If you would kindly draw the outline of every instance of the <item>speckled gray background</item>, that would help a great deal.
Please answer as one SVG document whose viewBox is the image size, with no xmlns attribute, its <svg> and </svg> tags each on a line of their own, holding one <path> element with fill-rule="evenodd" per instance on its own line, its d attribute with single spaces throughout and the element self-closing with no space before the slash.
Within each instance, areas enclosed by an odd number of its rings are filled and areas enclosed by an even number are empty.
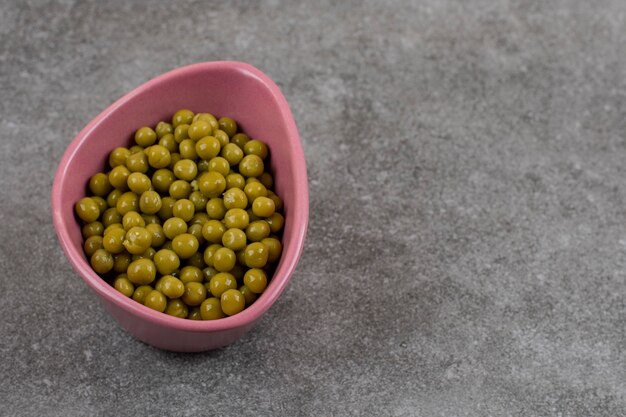
<svg viewBox="0 0 626 417">
<path fill-rule="evenodd" d="M 411 1 L 378 2 L 332 1 L 297 3 L 277 0 L 263 2 L 21 1 L 0 0 L 0 414 L 8 416 L 148 415 L 413 416 L 622 416 L 626 414 L 626 9 L 625 1 Z M 91 118 L 130 89 L 163 72 L 187 63 L 227 59 L 248 61 L 275 79 L 290 103 L 303 140 L 310 175 L 311 215 L 306 249 L 289 288 L 251 333 L 227 349 L 198 355 L 171 354 L 141 344 L 119 328 L 69 266 L 57 242 L 49 213 L 49 194 L 54 170 L 71 139 Z"/>
</svg>

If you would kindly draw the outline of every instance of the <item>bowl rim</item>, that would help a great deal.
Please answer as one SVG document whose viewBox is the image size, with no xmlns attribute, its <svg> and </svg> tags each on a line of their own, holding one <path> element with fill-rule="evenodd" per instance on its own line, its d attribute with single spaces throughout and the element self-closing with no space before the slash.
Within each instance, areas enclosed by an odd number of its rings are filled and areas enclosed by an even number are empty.
<svg viewBox="0 0 626 417">
<path fill-rule="evenodd" d="M 287 286 L 302 253 L 308 224 L 309 201 L 308 180 L 302 143 L 290 108 L 283 94 L 271 79 L 255 67 L 247 63 L 236 61 L 210 61 L 192 64 L 176 68 L 155 77 L 135 88 L 111 104 L 93 119 L 73 138 L 63 155 L 56 171 L 51 192 L 51 205 L 54 227 L 63 251 L 73 267 L 87 284 L 102 297 L 129 313 L 140 317 L 162 327 L 192 332 L 207 332 L 228 330 L 245 326 L 251 324 L 261 317 L 274 303 Z M 107 117 L 121 106 L 144 92 L 172 79 L 214 70 L 242 72 L 254 78 L 268 89 L 276 103 L 290 140 L 290 145 L 295 147 L 295 155 L 293 180 L 302 192 L 290 214 L 294 227 L 292 241 L 296 248 L 293 256 L 289 259 L 282 258 L 282 274 L 272 276 L 272 291 L 265 291 L 252 305 L 236 315 L 212 321 L 181 319 L 151 309 L 118 292 L 93 271 L 82 255 L 71 243 L 67 226 L 69 221 L 61 215 L 61 190 L 66 171 L 75 154 L 92 131 Z"/>
</svg>

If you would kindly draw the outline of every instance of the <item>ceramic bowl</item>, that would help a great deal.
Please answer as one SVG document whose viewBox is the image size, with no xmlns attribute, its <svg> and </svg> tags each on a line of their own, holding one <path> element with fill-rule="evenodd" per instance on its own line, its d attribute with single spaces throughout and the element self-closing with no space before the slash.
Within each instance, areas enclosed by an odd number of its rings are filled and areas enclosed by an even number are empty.
<svg viewBox="0 0 626 417">
<path fill-rule="evenodd" d="M 286 100 L 274 82 L 260 71 L 248 64 L 237 62 L 207 62 L 182 67 L 159 76 L 138 87 L 115 102 L 90 122 L 72 141 L 63 156 L 55 175 L 51 201 L 54 224 L 61 246 L 74 269 L 93 291 L 105 308 L 122 327 L 141 341 L 162 349 L 185 352 L 206 351 L 230 344 L 245 334 L 274 303 L 284 290 L 294 272 L 302 252 L 308 223 L 309 196 L 305 160 L 299 135 L 291 112 Z M 140 126 L 154 126 L 158 121 L 170 119 L 174 112 L 182 107 L 197 112 L 209 112 L 219 117 L 226 116 L 234 118 L 245 133 L 266 143 L 270 151 L 270 167 L 275 179 L 275 189 L 284 201 L 285 226 L 282 239 L 283 251 L 277 267 L 265 292 L 250 306 L 237 315 L 213 321 L 196 321 L 177 318 L 150 309 L 119 293 L 92 270 L 82 248 L 81 228 L 73 210 L 75 202 L 85 195 L 87 182 L 92 175 L 105 169 L 109 152 L 118 146 L 130 146 L 133 133 Z"/>
</svg>

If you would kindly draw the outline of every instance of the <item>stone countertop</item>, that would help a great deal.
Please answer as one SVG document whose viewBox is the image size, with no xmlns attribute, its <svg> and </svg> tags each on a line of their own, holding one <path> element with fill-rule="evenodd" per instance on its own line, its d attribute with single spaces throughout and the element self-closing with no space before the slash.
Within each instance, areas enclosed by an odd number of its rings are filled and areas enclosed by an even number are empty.
<svg viewBox="0 0 626 417">
<path fill-rule="evenodd" d="M 626 3 L 622 1 L 502 1 L 292 2 L 273 0 L 262 2 L 86 2 L 64 1 L 0 3 L 0 237 L 0 265 L 3 272 L 0 296 L 0 416 L 148 415 L 417 416 L 626 416 Z M 48 199 L 54 171 L 68 143 L 87 122 L 125 92 L 163 72 L 185 64 L 212 60 L 238 60 L 252 63 L 275 80 L 290 103 L 303 140 L 310 181 L 310 227 L 303 256 L 286 292 L 248 335 L 228 348 L 203 354 L 173 354 L 144 345 L 123 331 L 106 313 L 63 256 L 52 225 Z"/>
</svg>

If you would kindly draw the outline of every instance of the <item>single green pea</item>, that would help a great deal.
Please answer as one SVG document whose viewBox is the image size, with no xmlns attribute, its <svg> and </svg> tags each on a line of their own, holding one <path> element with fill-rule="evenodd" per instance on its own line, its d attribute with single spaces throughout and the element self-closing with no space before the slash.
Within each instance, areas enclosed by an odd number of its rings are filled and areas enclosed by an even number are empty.
<svg viewBox="0 0 626 417">
<path fill-rule="evenodd" d="M 164 197 L 160 200 L 162 201 L 161 209 L 157 213 L 160 219 L 164 221 L 172 217 L 173 217 L 173 207 L 176 201 L 174 198 L 170 197 Z"/>
<path fill-rule="evenodd" d="M 240 292 L 243 296 L 245 301 L 245 305 L 248 306 L 252 304 L 256 299 L 257 298 L 257 294 L 256 294 L 249 289 L 246 285 L 243 285 L 238 288 Z"/>
<path fill-rule="evenodd" d="M 190 159 L 182 159 L 174 165 L 173 174 L 179 179 L 187 181 L 192 181 L 196 176 L 198 172 L 196 163 Z"/>
<path fill-rule="evenodd" d="M 228 209 L 238 208 L 241 209 L 246 209 L 248 203 L 248 199 L 245 193 L 242 189 L 238 188 L 232 188 L 225 191 L 223 195 L 224 206 Z"/>
<path fill-rule="evenodd" d="M 195 266 L 187 265 L 180 270 L 179 279 L 185 284 L 189 282 L 202 282 L 204 279 L 204 275 L 201 269 Z"/>
<path fill-rule="evenodd" d="M 264 165 L 263 161 L 259 156 L 252 154 L 243 157 L 239 165 L 239 171 L 243 176 L 248 177 L 257 177 L 261 175 L 264 171 Z"/>
<path fill-rule="evenodd" d="M 218 220 L 208 220 L 202 227 L 202 234 L 205 240 L 212 243 L 221 243 L 223 234 L 226 230 L 226 228 L 222 222 Z"/>
<path fill-rule="evenodd" d="M 199 177 L 197 181 L 199 190 L 205 197 L 211 198 L 219 196 L 224 190 L 226 186 L 226 182 L 224 177 L 221 173 L 214 171 L 207 172 L 203 172 Z"/>
<path fill-rule="evenodd" d="M 188 224 L 190 225 L 197 224 L 203 225 L 210 219 L 207 213 L 205 212 L 196 212 Z"/>
<path fill-rule="evenodd" d="M 210 123 L 204 120 L 198 120 L 191 123 L 188 130 L 188 135 L 192 140 L 197 141 L 202 138 L 208 136 L 212 133 L 212 128 Z"/>
<path fill-rule="evenodd" d="M 137 211 L 139 207 L 138 201 L 138 197 L 135 193 L 131 192 L 124 192 L 118 199 L 116 204 L 116 208 L 118 212 L 122 216 L 131 211 Z"/>
<path fill-rule="evenodd" d="M 146 285 L 152 283 L 155 279 L 157 270 L 155 265 L 153 261 L 149 259 L 144 258 L 133 261 L 129 266 L 127 271 L 128 279 L 133 283 L 137 285 Z"/>
<path fill-rule="evenodd" d="M 267 197 L 260 196 L 253 200 L 252 207 L 253 213 L 257 216 L 262 218 L 266 218 L 271 216 L 275 211 L 275 204 L 273 200 Z"/>
<path fill-rule="evenodd" d="M 134 145 L 129 148 L 130 154 L 131 155 L 138 153 L 143 153 L 145 149 L 144 148 L 144 147 L 138 145 Z"/>
<path fill-rule="evenodd" d="M 155 214 L 149 214 L 141 213 L 141 216 L 144 220 L 146 226 L 152 224 L 162 225 L 161 224 L 161 219 Z M 140 207 L 141 209 L 141 205 L 140 203 Z"/>
<path fill-rule="evenodd" d="M 152 185 L 152 183 L 146 174 L 139 172 L 132 172 L 126 180 L 126 184 L 127 184 L 131 191 L 138 195 L 139 195 L 145 191 L 148 191 Z"/>
<path fill-rule="evenodd" d="M 120 147 L 116 147 L 109 155 L 108 161 L 110 168 L 114 168 L 118 166 L 125 166 L 126 161 L 127 157 L 131 154 L 128 148 Z"/>
<path fill-rule="evenodd" d="M 115 254 L 122 253 L 125 249 L 123 245 L 124 239 L 127 232 L 122 228 L 116 228 L 109 231 L 105 232 L 102 243 L 105 250 L 111 254 Z"/>
<path fill-rule="evenodd" d="M 218 129 L 213 131 L 213 135 L 219 142 L 221 147 L 222 147 L 226 146 L 229 142 L 230 141 L 229 137 L 227 133 L 220 129 Z"/>
<path fill-rule="evenodd" d="M 130 254 L 126 252 L 121 252 L 123 253 L 113 254 L 114 262 L 113 270 L 118 273 L 126 273 L 128 267 L 132 261 Z"/>
<path fill-rule="evenodd" d="M 195 147 L 196 153 L 198 157 L 208 161 L 209 160 L 215 157 L 220 153 L 221 147 L 220 142 L 213 136 L 206 136 L 201 138 L 196 142 Z"/>
<path fill-rule="evenodd" d="M 246 270 L 244 267 L 237 262 L 229 272 L 233 275 L 238 282 L 242 281 Z"/>
<path fill-rule="evenodd" d="M 245 230 L 247 240 L 253 242 L 257 242 L 261 241 L 269 236 L 271 232 L 269 225 L 266 221 L 262 220 L 257 220 L 249 223 Z"/>
<path fill-rule="evenodd" d="M 167 249 L 161 249 L 155 253 L 153 260 L 156 267 L 159 273 L 163 275 L 170 275 L 179 268 L 180 264 L 180 260 L 177 254 L 173 250 Z"/>
<path fill-rule="evenodd" d="M 109 194 L 106 199 L 107 205 L 112 208 L 116 207 L 116 203 L 119 198 L 123 193 L 121 190 L 117 189 L 113 189 Z"/>
<path fill-rule="evenodd" d="M 247 197 L 249 202 L 253 202 L 256 198 L 261 197 L 267 197 L 268 193 L 267 189 L 262 183 L 258 182 L 254 182 L 248 183 L 244 186 L 244 191 Z"/>
<path fill-rule="evenodd" d="M 199 191 L 193 191 L 189 196 L 189 200 L 193 203 L 195 210 L 195 212 L 200 212 L 205 211 L 206 207 L 206 203 L 208 202 L 208 198 L 205 196 Z"/>
<path fill-rule="evenodd" d="M 274 182 L 273 178 L 271 174 L 267 172 L 263 172 L 258 178 L 259 180 L 268 190 L 273 187 L 274 183 Z"/>
<path fill-rule="evenodd" d="M 241 174 L 237 173 L 231 173 L 226 176 L 226 189 L 230 189 L 234 188 L 243 189 L 245 186 L 245 179 Z"/>
<path fill-rule="evenodd" d="M 191 186 L 188 181 L 182 180 L 176 180 L 170 185 L 169 189 L 169 193 L 171 197 L 177 200 L 180 199 L 186 199 L 191 194 L 192 190 Z"/>
<path fill-rule="evenodd" d="M 90 259 L 90 263 L 95 272 L 102 275 L 107 273 L 112 270 L 114 263 L 113 256 L 108 252 L 104 249 L 97 249 L 93 254 Z"/>
<path fill-rule="evenodd" d="M 236 253 L 237 261 L 238 264 L 243 267 L 247 267 L 245 260 L 245 248 L 234 252 Z"/>
<path fill-rule="evenodd" d="M 202 318 L 199 307 L 193 307 L 189 312 L 187 318 L 191 320 L 202 320 Z"/>
<path fill-rule="evenodd" d="M 125 296 L 130 297 L 133 295 L 135 289 L 133 283 L 127 278 L 126 274 L 121 274 L 114 279 L 113 284 L 114 288 Z"/>
<path fill-rule="evenodd" d="M 83 248 L 87 256 L 87 257 L 91 258 L 94 253 L 99 249 L 104 249 L 103 242 L 103 237 L 96 235 L 90 237 L 86 239 L 83 245 Z"/>
<path fill-rule="evenodd" d="M 207 202 L 206 209 L 207 215 L 212 219 L 222 219 L 226 213 L 226 209 L 223 202 L 223 199 L 219 198 L 212 198 Z"/>
<path fill-rule="evenodd" d="M 173 134 L 169 133 L 160 138 L 158 144 L 162 146 L 167 149 L 170 153 L 170 163 L 171 161 L 171 153 L 172 153 L 178 150 L 178 143 L 175 139 Z"/>
<path fill-rule="evenodd" d="M 126 166 L 130 172 L 140 172 L 144 173 L 148 172 L 149 168 L 148 158 L 144 152 L 138 152 L 130 155 L 126 160 Z"/>
<path fill-rule="evenodd" d="M 148 230 L 143 227 L 132 227 L 126 234 L 123 244 L 126 249 L 129 253 L 134 255 L 138 255 L 142 254 L 147 251 L 150 247 L 152 243 L 152 234 Z"/>
<path fill-rule="evenodd" d="M 152 287 L 148 285 L 143 285 L 136 287 L 131 298 L 135 301 L 139 303 L 144 304 L 146 296 L 153 290 L 153 287 Z"/>
<path fill-rule="evenodd" d="M 203 257 L 203 252 L 204 251 L 200 250 L 199 251 L 193 254 L 192 256 L 185 260 L 186 266 L 192 266 L 197 268 L 201 270 L 207 266 L 204 262 Z"/>
<path fill-rule="evenodd" d="M 155 128 L 155 132 L 158 138 L 160 139 L 169 134 L 173 134 L 173 127 L 171 124 L 164 121 L 160 121 L 156 126 Z"/>
<path fill-rule="evenodd" d="M 169 239 L 173 239 L 177 236 L 186 233 L 188 227 L 185 221 L 178 217 L 171 217 L 165 221 L 163 225 L 163 229 L 165 236 Z"/>
<path fill-rule="evenodd" d="M 177 126 L 174 131 L 174 138 L 176 142 L 180 144 L 183 140 L 185 140 L 189 138 L 188 132 L 189 128 L 189 124 L 182 124 L 178 126 Z"/>
<path fill-rule="evenodd" d="M 219 128 L 222 130 L 227 133 L 229 137 L 233 137 L 237 132 L 238 127 L 236 122 L 234 119 L 227 117 L 222 117 L 218 120 Z"/>
<path fill-rule="evenodd" d="M 100 214 L 100 210 L 98 205 L 92 198 L 88 197 L 84 197 L 76 203 L 75 208 L 76 213 L 80 219 L 87 223 L 91 223 L 99 219 Z"/>
<path fill-rule="evenodd" d="M 149 214 L 141 213 L 141 217 L 144 219 L 145 223 L 146 226 L 152 224 L 162 225 L 161 224 L 161 219 L 155 214 Z M 140 207 L 141 209 L 141 204 Z"/>
<path fill-rule="evenodd" d="M 216 251 L 223 246 L 219 244 L 211 244 L 204 250 L 203 257 L 204 261 L 207 266 L 213 267 L 213 256 Z"/>
<path fill-rule="evenodd" d="M 131 260 L 131 262 L 140 259 L 146 259 L 153 260 L 153 259 L 156 252 L 155 248 L 149 247 L 146 251 L 140 254 L 136 254 L 132 255 Z"/>
<path fill-rule="evenodd" d="M 265 271 L 261 269 L 255 268 L 247 270 L 243 278 L 245 286 L 251 291 L 256 294 L 260 294 L 266 289 L 267 285 L 267 275 Z"/>
<path fill-rule="evenodd" d="M 172 170 L 174 166 L 179 160 L 184 159 L 180 156 L 182 155 L 178 152 L 171 152 L 170 156 L 171 158 L 170 164 L 169 164 L 167 168 L 170 170 Z"/>
<path fill-rule="evenodd" d="M 212 277 L 218 273 L 218 272 L 215 268 L 210 266 L 206 266 L 206 267 L 202 269 L 202 271 L 204 276 L 204 280 L 208 282 L 209 282 Z"/>
<path fill-rule="evenodd" d="M 114 223 L 112 224 L 111 224 L 104 229 L 103 236 L 105 236 L 111 231 L 115 229 L 119 229 L 125 232 L 125 231 L 121 223 Z"/>
<path fill-rule="evenodd" d="M 113 188 L 110 183 L 107 175 L 103 173 L 96 173 L 90 178 L 89 183 L 89 188 L 92 193 L 97 196 L 104 197 L 110 193 Z"/>
<path fill-rule="evenodd" d="M 235 265 L 236 261 L 236 256 L 233 250 L 223 247 L 215 251 L 213 255 L 213 266 L 217 271 L 224 272 L 228 272 L 232 270 Z"/>
<path fill-rule="evenodd" d="M 181 109 L 174 113 L 173 117 L 172 118 L 172 124 L 174 128 L 181 124 L 189 124 L 193 121 L 194 114 L 191 110 L 185 109 Z"/>
<path fill-rule="evenodd" d="M 197 122 L 195 121 L 201 120 L 209 122 L 210 125 L 212 130 L 218 129 L 219 125 L 217 119 L 210 113 L 198 113 L 193 117 L 192 122 Z"/>
<path fill-rule="evenodd" d="M 245 229 L 249 223 L 249 218 L 248 213 L 244 210 L 240 208 L 233 208 L 228 210 L 225 214 L 223 219 L 224 223 L 227 228 Z"/>
<path fill-rule="evenodd" d="M 270 190 L 268 190 L 267 195 L 267 197 L 274 201 L 275 209 L 277 211 L 282 210 L 283 206 L 283 202 L 281 198 L 276 194 Z"/>
<path fill-rule="evenodd" d="M 197 252 L 199 248 L 199 243 L 195 236 L 188 233 L 184 233 L 174 237 L 172 240 L 172 250 L 174 250 L 181 259 L 187 259 Z"/>
<path fill-rule="evenodd" d="M 96 196 L 91 196 L 90 198 L 95 202 L 98 207 L 100 214 L 101 214 L 108 208 L 108 204 L 106 202 L 102 197 Z"/>
<path fill-rule="evenodd" d="M 194 282 L 189 282 L 185 284 L 185 290 L 182 296 L 182 300 L 186 305 L 191 306 L 197 306 L 201 304 L 206 298 L 207 292 L 205 287 L 202 283 Z"/>
<path fill-rule="evenodd" d="M 152 237 L 152 246 L 156 248 L 160 247 L 164 244 L 166 240 L 166 235 L 165 237 L 164 231 L 161 225 L 156 223 L 146 224 L 146 229 L 151 233 Z"/>
<path fill-rule="evenodd" d="M 188 233 L 194 236 L 198 241 L 200 246 L 202 246 L 205 242 L 205 240 L 202 234 L 202 225 L 198 224 L 195 224 L 188 226 L 187 234 Z"/>
<path fill-rule="evenodd" d="M 139 146 L 146 147 L 150 146 L 154 144 L 157 138 L 156 132 L 149 127 L 140 127 L 135 133 L 135 141 Z"/>
<path fill-rule="evenodd" d="M 176 201 L 173 207 L 173 212 L 174 216 L 183 220 L 186 222 L 191 220 L 191 219 L 195 213 L 195 207 L 193 203 L 189 200 L 184 198 Z"/>
<path fill-rule="evenodd" d="M 221 303 L 219 299 L 215 297 L 211 297 L 206 299 L 201 303 L 199 311 L 202 320 L 214 320 L 226 317 L 221 308 Z"/>
<path fill-rule="evenodd" d="M 166 308 L 167 304 L 167 299 L 164 294 L 156 290 L 151 290 L 146 296 L 144 300 L 144 305 L 147 307 L 160 312 L 164 312 Z"/>
<path fill-rule="evenodd" d="M 145 227 L 145 221 L 139 213 L 135 211 L 128 211 L 122 218 L 122 224 L 125 231 L 127 231 L 134 227 Z"/>
<path fill-rule="evenodd" d="M 107 227 L 112 224 L 117 223 L 121 223 L 122 219 L 122 217 L 114 206 L 110 208 L 106 209 L 102 215 L 101 219 L 103 227 Z"/>
<path fill-rule="evenodd" d="M 244 156 L 243 150 L 233 143 L 230 143 L 221 149 L 220 156 L 227 160 L 231 166 L 237 165 L 241 160 Z"/>
<path fill-rule="evenodd" d="M 235 144 L 241 148 L 242 149 L 244 149 L 245 145 L 250 139 L 245 133 L 237 133 L 231 138 L 230 142 Z"/>
<path fill-rule="evenodd" d="M 197 155 L 195 147 L 196 143 L 190 139 L 186 139 L 179 143 L 179 152 L 182 159 L 196 160 L 198 156 Z"/>
<path fill-rule="evenodd" d="M 240 312 L 245 308 L 245 300 L 242 294 L 238 290 L 234 289 L 227 289 L 221 296 L 221 304 L 222 310 L 226 315 L 231 316 Z"/>
<path fill-rule="evenodd" d="M 284 222 L 285 221 L 283 216 L 279 213 L 275 213 L 264 220 L 269 224 L 271 232 L 273 233 L 277 233 L 283 228 Z"/>
<path fill-rule="evenodd" d="M 246 155 L 256 155 L 263 159 L 267 157 L 268 153 L 268 149 L 265 143 L 259 140 L 254 139 L 249 141 L 244 144 L 243 150 Z"/>
<path fill-rule="evenodd" d="M 270 237 L 262 239 L 261 241 L 268 249 L 268 262 L 273 263 L 277 261 L 280 257 L 282 250 L 282 245 L 279 239 L 275 237 Z"/>
<path fill-rule="evenodd" d="M 227 176 L 230 172 L 230 165 L 228 161 L 224 158 L 220 156 L 209 159 L 209 172 L 219 172 L 223 177 Z"/>
<path fill-rule="evenodd" d="M 225 291 L 229 289 L 233 289 L 237 288 L 237 284 L 236 280 L 233 275 L 227 272 L 219 272 L 211 278 L 209 285 L 211 294 L 216 297 L 220 297 Z"/>
<path fill-rule="evenodd" d="M 208 161 L 203 159 L 199 159 L 201 160 L 197 161 L 198 173 L 207 172 L 209 167 Z"/>
<path fill-rule="evenodd" d="M 267 264 L 269 253 L 268 248 L 261 242 L 253 242 L 246 246 L 244 253 L 244 259 L 247 266 L 251 268 L 263 268 Z"/>
<path fill-rule="evenodd" d="M 160 210 L 162 205 L 162 201 L 160 195 L 155 191 L 146 191 L 141 194 L 139 201 L 139 207 L 142 212 L 146 214 L 155 214 Z"/>
<path fill-rule="evenodd" d="M 245 233 L 240 229 L 234 228 L 230 228 L 223 234 L 222 238 L 222 242 L 223 246 L 227 247 L 235 251 L 237 251 L 245 248 L 247 242 Z"/>
<path fill-rule="evenodd" d="M 102 223 L 99 221 L 96 221 L 86 224 L 82 227 L 82 234 L 85 239 L 90 237 L 96 235 L 102 236 L 104 231 L 104 227 Z"/>
<path fill-rule="evenodd" d="M 184 319 L 188 317 L 189 313 L 188 307 L 182 300 L 178 299 L 171 299 L 167 301 L 167 305 L 165 309 L 164 313 L 172 316 Z"/>
<path fill-rule="evenodd" d="M 157 283 L 154 288 L 156 289 L 171 299 L 180 298 L 183 294 L 185 290 L 183 282 L 177 278 L 171 275 L 164 275 Z"/>
<path fill-rule="evenodd" d="M 150 147 L 147 154 L 148 158 L 148 162 L 151 167 L 158 169 L 162 169 L 168 167 L 171 161 L 171 151 L 166 147 L 160 144 Z"/>
</svg>

